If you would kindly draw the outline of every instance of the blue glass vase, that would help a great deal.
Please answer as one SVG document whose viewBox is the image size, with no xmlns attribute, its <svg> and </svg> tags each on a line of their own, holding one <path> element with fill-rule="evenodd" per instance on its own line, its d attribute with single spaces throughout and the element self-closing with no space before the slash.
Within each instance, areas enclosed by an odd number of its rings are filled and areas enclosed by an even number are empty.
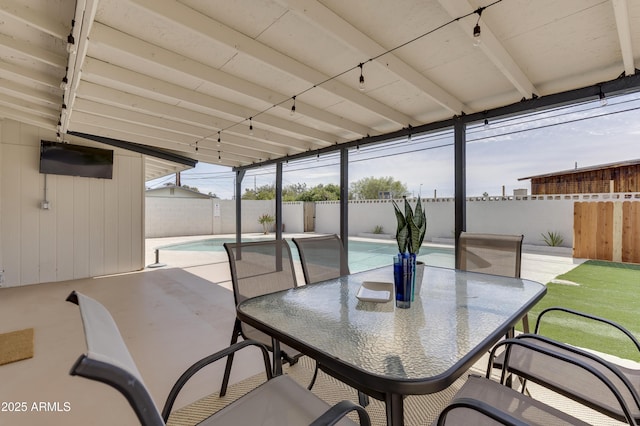
<svg viewBox="0 0 640 426">
<path fill-rule="evenodd" d="M 415 254 L 405 253 L 398 253 L 394 258 L 394 275 L 395 295 L 396 307 L 401 308 L 409 308 L 411 304 L 413 292 L 414 279 L 416 262 L 416 258 Z"/>
</svg>

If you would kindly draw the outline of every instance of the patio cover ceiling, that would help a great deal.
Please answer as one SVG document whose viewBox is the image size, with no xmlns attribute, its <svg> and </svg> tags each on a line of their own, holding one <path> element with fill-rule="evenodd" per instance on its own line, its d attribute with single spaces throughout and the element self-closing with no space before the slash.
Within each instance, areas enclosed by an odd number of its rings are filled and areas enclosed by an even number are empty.
<svg viewBox="0 0 640 426">
<path fill-rule="evenodd" d="M 631 0 L 348 0 L 4 0 L 0 6 L 0 116 L 65 133 L 84 134 L 142 145 L 204 162 L 240 167 L 317 150 L 465 115 L 471 115 L 530 99 L 564 92 L 635 74 L 640 58 L 640 2 Z M 149 161 L 147 179 L 187 168 L 164 158 Z M 474 47 L 473 29 L 479 23 L 481 43 Z M 365 81 L 363 90 L 358 86 L 361 73 Z"/>
</svg>

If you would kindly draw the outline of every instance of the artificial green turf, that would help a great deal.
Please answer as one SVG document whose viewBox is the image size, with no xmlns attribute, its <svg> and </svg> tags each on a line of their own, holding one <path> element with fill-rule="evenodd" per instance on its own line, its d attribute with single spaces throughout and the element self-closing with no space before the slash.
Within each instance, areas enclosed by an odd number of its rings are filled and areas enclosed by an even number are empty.
<svg viewBox="0 0 640 426">
<path fill-rule="evenodd" d="M 640 339 L 640 265 L 589 260 L 565 274 L 556 278 L 573 282 L 579 285 L 547 283 L 547 295 L 530 311 L 529 318 L 532 333 L 539 313 L 547 307 L 559 306 L 581 311 L 612 320 L 622 325 Z M 611 331 L 610 327 L 596 325 L 565 315 L 555 315 L 548 317 L 546 313 L 540 334 L 575 345 L 592 349 L 640 362 L 640 354 L 624 335 Z"/>
</svg>

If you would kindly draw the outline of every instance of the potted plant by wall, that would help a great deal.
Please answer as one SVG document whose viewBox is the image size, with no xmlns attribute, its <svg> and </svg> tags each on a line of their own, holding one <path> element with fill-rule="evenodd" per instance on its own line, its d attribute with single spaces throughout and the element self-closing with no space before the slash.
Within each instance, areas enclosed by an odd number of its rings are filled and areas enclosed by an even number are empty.
<svg viewBox="0 0 640 426">
<path fill-rule="evenodd" d="M 396 239 L 399 251 L 398 258 L 401 262 L 406 258 L 406 263 L 410 269 L 407 273 L 411 275 L 412 285 L 411 294 L 413 300 L 414 294 L 419 294 L 422 282 L 422 278 L 424 270 L 424 263 L 416 260 L 425 237 L 427 225 L 426 214 L 422 206 L 420 197 L 418 197 L 415 210 L 412 209 L 410 204 L 406 197 L 404 197 L 404 213 L 400 208 L 395 201 L 392 201 L 397 221 L 397 226 Z"/>
<path fill-rule="evenodd" d="M 276 221 L 274 217 L 266 213 L 259 216 L 258 221 L 263 227 L 263 231 L 265 235 L 268 234 L 272 224 Z"/>
</svg>

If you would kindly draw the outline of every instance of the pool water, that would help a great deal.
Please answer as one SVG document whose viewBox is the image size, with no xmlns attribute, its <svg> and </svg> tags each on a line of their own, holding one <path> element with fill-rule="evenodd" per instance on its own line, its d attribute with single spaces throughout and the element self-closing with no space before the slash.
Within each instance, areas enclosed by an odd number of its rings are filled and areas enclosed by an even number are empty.
<svg viewBox="0 0 640 426">
<path fill-rule="evenodd" d="M 352 273 L 358 272 L 392 264 L 393 257 L 398 251 L 397 246 L 394 240 L 380 242 L 356 240 L 349 238 L 348 248 L 349 268 Z M 453 268 L 455 263 L 453 247 L 435 247 L 423 245 L 417 258 L 429 265 Z M 162 247 L 162 250 L 195 251 L 224 252 L 223 243 L 227 242 L 231 243 L 236 242 L 235 238 L 212 238 L 191 242 L 178 244 Z M 300 259 L 296 246 L 290 239 L 286 239 L 290 247 L 294 261 Z M 242 238 L 242 242 L 264 241 L 264 238 Z"/>
</svg>

